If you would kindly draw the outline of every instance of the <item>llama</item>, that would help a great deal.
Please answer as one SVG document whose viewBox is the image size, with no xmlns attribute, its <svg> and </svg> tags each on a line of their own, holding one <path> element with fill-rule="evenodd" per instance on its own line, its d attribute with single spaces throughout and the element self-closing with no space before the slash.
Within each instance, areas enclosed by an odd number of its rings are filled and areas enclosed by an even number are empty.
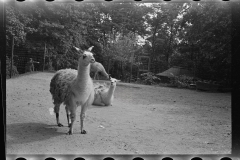
<svg viewBox="0 0 240 160">
<path fill-rule="evenodd" d="M 97 62 L 93 63 L 91 63 L 91 66 L 90 71 L 93 72 L 94 72 L 94 78 L 93 76 L 94 81 L 96 78 L 99 79 L 98 77 L 98 73 L 101 72 L 101 74 L 107 78 L 108 80 L 109 78 L 109 76 L 105 70 L 105 69 L 101 63 Z"/>
<path fill-rule="evenodd" d="M 110 85 L 108 89 L 103 86 L 105 85 L 101 85 L 97 88 L 96 86 L 95 91 L 95 96 L 94 100 L 93 105 L 103 106 L 107 106 L 112 105 L 112 103 L 114 98 L 114 94 L 116 87 L 116 83 L 120 81 L 121 80 L 118 80 L 114 78 L 110 77 Z"/>
<path fill-rule="evenodd" d="M 68 69 L 59 70 L 53 77 L 50 84 L 50 91 L 52 95 L 54 102 L 54 111 L 56 114 L 56 120 L 59 127 L 63 126 L 59 121 L 59 112 L 60 106 L 63 102 L 66 106 L 65 109 L 66 109 L 68 125 L 69 125 L 69 129 L 68 133 L 69 135 L 73 134 L 73 127 L 76 117 L 76 113 L 78 106 L 81 106 L 80 120 L 81 126 L 81 134 L 86 134 L 86 132 L 83 128 L 83 122 L 85 117 L 85 113 L 88 107 L 93 104 L 94 97 L 94 93 L 93 82 L 90 76 L 90 64 L 96 62 L 91 51 L 93 46 L 88 49 L 88 50 L 84 51 L 80 55 L 78 62 L 78 70 Z M 81 49 L 74 47 L 78 52 Z M 70 122 L 71 119 L 71 124 Z"/>
<path fill-rule="evenodd" d="M 69 86 L 76 77 L 77 77 L 78 71 L 74 69 L 63 69 L 58 71 L 57 71 L 53 78 L 52 79 L 50 85 L 50 91 L 52 95 L 54 102 L 55 106 L 54 109 L 51 109 L 51 107 L 49 111 L 52 116 L 52 110 L 56 113 L 56 117 L 57 125 L 60 127 L 64 126 L 59 122 L 59 114 L 60 104 L 62 104 L 66 98 L 66 94 L 67 96 Z M 69 118 L 67 118 L 68 122 L 68 126 L 69 124 Z M 95 83 L 94 83 L 95 85 L 97 84 Z M 68 114 L 67 115 L 68 117 Z"/>
</svg>

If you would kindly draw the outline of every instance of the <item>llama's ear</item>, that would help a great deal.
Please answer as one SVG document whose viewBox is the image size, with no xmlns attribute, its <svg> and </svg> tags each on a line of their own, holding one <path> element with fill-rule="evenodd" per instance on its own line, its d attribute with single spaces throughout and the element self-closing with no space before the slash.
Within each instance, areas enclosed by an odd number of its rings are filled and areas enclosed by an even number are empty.
<svg viewBox="0 0 240 160">
<path fill-rule="evenodd" d="M 74 46 L 73 47 L 78 51 L 80 51 L 80 49 Z"/>
<path fill-rule="evenodd" d="M 120 82 L 122 80 L 117 80 L 115 81 Z"/>
<path fill-rule="evenodd" d="M 88 48 L 88 51 L 91 51 L 94 46 L 90 46 L 92 47 Z"/>
<path fill-rule="evenodd" d="M 110 76 L 108 77 L 110 81 L 112 78 L 110 75 L 111 74 L 107 74 Z"/>
</svg>

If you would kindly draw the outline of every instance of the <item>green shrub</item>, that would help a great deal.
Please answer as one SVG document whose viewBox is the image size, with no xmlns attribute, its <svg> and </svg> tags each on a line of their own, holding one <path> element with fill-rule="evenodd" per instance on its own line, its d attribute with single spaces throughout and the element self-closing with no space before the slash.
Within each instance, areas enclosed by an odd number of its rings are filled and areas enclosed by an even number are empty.
<svg viewBox="0 0 240 160">
<path fill-rule="evenodd" d="M 196 79 L 194 77 L 190 77 L 185 75 L 175 76 L 172 74 L 173 76 L 170 80 L 170 86 L 174 87 L 185 88 L 191 88 L 191 85 L 189 84 L 196 84 Z"/>
<path fill-rule="evenodd" d="M 48 71 L 53 71 L 54 69 L 52 65 L 52 61 L 48 62 L 46 66 Z"/>
<path fill-rule="evenodd" d="M 6 77 L 10 77 L 11 71 L 11 61 L 7 56 L 6 58 Z M 12 71 L 12 76 L 15 76 L 19 74 L 17 70 L 17 68 L 14 64 L 14 60 L 13 62 Z"/>
<path fill-rule="evenodd" d="M 155 74 L 151 72 L 146 72 L 148 73 L 144 73 L 139 76 L 141 77 L 140 80 L 143 84 L 151 85 L 156 84 L 160 82 L 160 77 L 159 79 L 156 75 L 155 77 Z"/>
</svg>

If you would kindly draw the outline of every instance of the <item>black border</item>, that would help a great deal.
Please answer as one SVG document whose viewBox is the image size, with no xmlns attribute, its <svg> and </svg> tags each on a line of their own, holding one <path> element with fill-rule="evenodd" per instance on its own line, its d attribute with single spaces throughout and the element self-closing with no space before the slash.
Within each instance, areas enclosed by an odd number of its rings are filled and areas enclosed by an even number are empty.
<svg viewBox="0 0 240 160">
<path fill-rule="evenodd" d="M 232 12 L 232 73 L 232 89 L 233 87 L 232 94 L 232 153 L 230 154 L 217 155 L 213 154 L 183 155 L 122 155 L 115 155 L 111 154 L 107 155 L 50 155 L 13 155 L 9 154 L 4 157 L 10 160 L 19 158 L 23 157 L 27 159 L 35 159 L 33 160 L 41 159 L 45 159 L 50 157 L 57 158 L 55 159 L 61 158 L 61 160 L 70 159 L 74 159 L 80 157 L 87 159 L 103 159 L 107 157 L 111 157 L 115 159 L 132 159 L 138 157 L 145 159 L 161 159 L 166 157 L 170 157 L 174 159 L 191 159 L 195 157 L 200 157 L 203 159 L 207 158 L 214 159 L 221 159 L 225 157 L 230 157 L 228 158 L 236 159 L 240 158 L 240 116 L 239 112 L 240 108 L 239 102 L 240 94 L 240 86 L 239 82 L 240 78 L 240 70 L 239 72 L 240 64 L 240 5 L 240 1 L 236 0 L 230 0 Z M 1 1 L 1 19 L 0 17 L 1 23 L 1 29 L 0 34 L 1 45 L 0 49 L 1 53 L 5 53 L 5 54 L 1 54 L 1 74 L 1 84 L 2 106 L 6 106 L 6 80 L 5 82 L 6 76 L 5 70 L 6 65 L 5 49 L 6 44 L 5 29 L 5 24 L 6 18 L 5 11 L 4 2 Z M 6 116 L 5 107 L 1 107 L 3 108 L 3 119 L 4 141 L 4 149 L 6 144 L 6 134 L 5 130 L 6 122 Z M 165 2 L 169 3 L 174 2 L 191 2 L 191 0 L 175 0 L 171 1 L 165 1 Z M 143 0 L 140 2 L 157 2 L 155 3 L 164 2 L 163 0 Z M 77 2 L 74 0 L 57 0 L 56 3 L 61 2 L 61 3 L 70 2 Z M 85 3 L 92 2 L 105 2 L 100 0 L 86 0 Z M 114 2 L 136 2 L 132 0 L 123 1 L 122 0 L 115 0 Z M 221 2 L 221 0 L 214 0 L 210 2 Z M 33 0 L 36 1 L 46 1 L 47 4 L 49 2 L 45 0 Z M 7 154 L 6 153 L 5 148 L 3 153 Z M 137 0 L 136 3 L 140 3 Z M 4 1 L 10 1 L 6 0 Z"/>
<path fill-rule="evenodd" d="M 240 1 L 233 1 L 235 2 L 231 2 L 232 16 L 232 63 L 231 67 L 232 71 L 232 89 L 233 87 L 232 96 L 232 156 L 236 156 L 240 157 L 240 123 L 239 125 L 240 119 L 239 112 L 240 110 L 239 106 L 240 90 L 240 86 L 239 81 L 240 83 L 240 76 L 239 67 L 240 67 L 239 63 L 240 57 L 240 24 Z"/>
<path fill-rule="evenodd" d="M 3 123 L 1 123 L 1 127 L 3 128 L 3 138 L 1 142 L 3 142 L 0 144 L 4 144 L 4 148 L 3 150 L 4 154 L 1 154 L 3 157 L 4 158 L 6 154 L 6 147 L 5 149 L 6 141 L 6 128 L 5 130 L 6 124 L 6 112 L 5 108 L 6 104 L 6 80 L 5 82 L 6 76 L 6 55 L 5 57 L 6 51 L 6 30 L 5 22 L 6 20 L 6 14 L 4 3 L 2 0 L 0 3 L 0 24 L 0 60 L 1 64 L 0 79 L 0 86 L 1 104 L 1 112 Z"/>
</svg>

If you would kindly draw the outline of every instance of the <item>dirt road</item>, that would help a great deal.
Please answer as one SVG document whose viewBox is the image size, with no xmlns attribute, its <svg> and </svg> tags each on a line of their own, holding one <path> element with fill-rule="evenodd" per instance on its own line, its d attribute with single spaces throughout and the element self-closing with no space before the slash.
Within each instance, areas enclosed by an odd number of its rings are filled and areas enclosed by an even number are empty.
<svg viewBox="0 0 240 160">
<path fill-rule="evenodd" d="M 49 90 L 49 86 L 53 73 L 47 73 L 39 72 L 39 73 L 22 76 L 15 78 L 6 80 L 6 95 L 7 99 L 6 104 L 6 121 L 7 125 L 6 135 L 7 145 L 6 150 L 7 154 L 221 154 L 229 154 L 231 150 L 231 97 L 230 93 L 210 93 L 191 90 L 130 84 L 119 83 L 116 88 L 113 106 L 101 108 L 92 108 L 87 111 L 86 119 L 84 123 L 88 134 L 84 135 L 80 134 L 80 117 L 78 113 L 73 135 L 66 135 L 68 130 L 66 116 L 64 106 L 61 105 L 60 120 L 65 127 L 56 127 L 55 115 L 50 115 L 49 108 L 53 107 L 52 99 Z"/>
</svg>

